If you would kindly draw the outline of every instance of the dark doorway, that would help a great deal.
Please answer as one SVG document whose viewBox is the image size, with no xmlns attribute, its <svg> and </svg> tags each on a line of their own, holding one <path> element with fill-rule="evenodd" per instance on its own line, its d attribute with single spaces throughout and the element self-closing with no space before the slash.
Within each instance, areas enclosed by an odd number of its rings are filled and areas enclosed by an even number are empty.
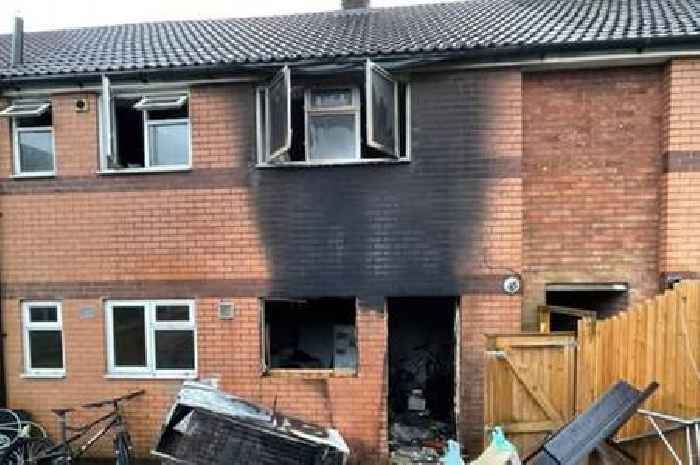
<svg viewBox="0 0 700 465">
<path fill-rule="evenodd" d="M 603 319 L 613 316 L 628 307 L 628 296 L 627 285 L 619 283 L 610 284 L 606 283 L 602 284 L 590 283 L 592 284 L 549 284 L 546 288 L 546 306 L 552 306 L 594 311 L 598 319 Z M 551 331 L 576 331 L 577 327 L 578 317 L 562 313 L 552 312 L 550 318 L 550 325 Z"/>
<path fill-rule="evenodd" d="M 455 368 L 456 346 L 455 321 L 457 306 L 457 298 L 429 297 L 414 298 L 392 298 L 388 300 L 389 329 L 389 415 L 391 444 L 395 447 L 428 447 L 455 436 L 455 397 L 456 383 Z"/>
</svg>

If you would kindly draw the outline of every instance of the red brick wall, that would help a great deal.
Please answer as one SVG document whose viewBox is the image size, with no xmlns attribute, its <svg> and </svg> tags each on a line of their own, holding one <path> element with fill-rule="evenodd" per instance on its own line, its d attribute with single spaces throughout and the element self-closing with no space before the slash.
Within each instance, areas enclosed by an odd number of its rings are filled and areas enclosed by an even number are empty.
<svg viewBox="0 0 700 465">
<path fill-rule="evenodd" d="M 664 206 L 660 233 L 662 238 L 659 266 L 662 273 L 668 273 L 697 278 L 700 274 L 700 248 L 698 240 L 700 232 L 700 143 L 700 63 L 698 59 L 676 59 L 667 66 L 665 76 L 666 105 L 668 110 L 662 146 L 664 154 L 667 159 L 667 170 L 663 180 L 663 190 Z"/>
<path fill-rule="evenodd" d="M 658 288 L 658 230 L 660 218 L 660 185 L 663 167 L 660 144 L 664 109 L 663 69 L 658 67 L 548 72 L 528 74 L 524 76 L 524 254 L 525 286 L 524 320 L 526 328 L 535 329 L 535 306 L 544 303 L 544 285 L 548 282 L 627 282 L 630 286 L 630 303 L 654 294 Z"/>
<path fill-rule="evenodd" d="M 255 182 L 248 182 L 254 153 L 254 111 L 252 85 L 199 87 L 192 90 L 190 104 L 193 150 L 192 173 L 133 175 L 98 175 L 97 97 L 89 94 L 90 112 L 74 113 L 73 100 L 85 94 L 53 97 L 57 166 L 55 180 L 11 180 L 9 137 L 0 137 L 0 209 L 2 213 L 1 262 L 8 390 L 10 406 L 28 409 L 43 423 L 53 425 L 49 408 L 74 405 L 142 387 L 147 390 L 146 398 L 134 401 L 126 413 L 140 454 L 148 453 L 180 380 L 130 380 L 105 378 L 104 298 L 196 298 L 200 376 L 218 378 L 223 389 L 271 406 L 276 399 L 278 410 L 341 429 L 360 464 L 369 465 L 368 456 L 387 447 L 385 358 L 387 335 L 382 298 L 360 299 L 357 320 L 360 357 L 358 377 L 261 377 L 259 302 L 271 277 L 270 251 L 258 229 Z M 478 196 L 463 199 L 472 212 L 467 229 L 455 229 L 455 243 L 465 243 L 457 255 L 448 258 L 454 274 L 469 289 L 474 276 L 485 276 L 490 286 L 471 289 L 461 300 L 461 433 L 472 453 L 478 452 L 482 428 L 483 333 L 519 328 L 520 299 L 499 294 L 500 276 L 521 269 L 522 217 L 522 191 L 519 166 L 522 149 L 522 84 L 519 72 L 479 72 L 442 77 L 451 83 L 458 82 L 461 94 L 435 93 L 435 80 L 424 76 L 414 91 L 414 102 L 426 108 L 453 109 L 457 116 L 445 130 L 472 133 L 479 145 L 478 164 L 459 165 L 475 155 L 462 145 L 450 143 L 449 150 L 467 150 L 454 162 L 456 171 L 478 170 L 476 175 L 467 172 L 460 185 L 479 183 Z M 59 380 L 22 378 L 20 298 L 63 299 L 67 378 Z M 216 306 L 220 298 L 232 299 L 239 311 L 233 321 L 218 320 Z M 409 170 L 432 163 L 418 143 Z M 80 319 L 80 309 L 87 306 L 96 309 L 94 318 Z M 423 115 L 417 131 L 430 131 L 430 115 Z M 10 133 L 6 121 L 0 119 L 0 134 Z M 516 166 L 515 170 L 504 174 L 502 166 Z"/>
</svg>

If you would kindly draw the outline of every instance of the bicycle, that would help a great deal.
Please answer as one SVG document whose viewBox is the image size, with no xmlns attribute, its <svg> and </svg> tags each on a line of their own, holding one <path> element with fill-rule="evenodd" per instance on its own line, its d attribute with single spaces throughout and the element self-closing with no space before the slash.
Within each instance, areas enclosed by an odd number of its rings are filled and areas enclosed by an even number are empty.
<svg viewBox="0 0 700 465">
<path fill-rule="evenodd" d="M 77 426 L 71 426 L 68 422 L 68 414 L 76 410 L 72 408 L 51 409 L 58 419 L 59 441 L 56 445 L 48 439 L 44 430 L 37 423 L 20 421 L 21 429 L 18 435 L 9 442 L 8 446 L 0 450 L 0 465 L 69 465 L 81 457 L 100 439 L 110 431 L 114 431 L 114 454 L 116 461 L 116 465 L 129 465 L 133 463 L 132 442 L 122 412 L 122 403 L 144 394 L 144 389 L 123 396 L 81 405 L 85 409 L 94 409 L 112 405 L 111 411 L 91 422 Z M 76 442 L 88 438 L 77 447 Z M 92 434 L 93 430 L 99 426 L 99 430 Z"/>
</svg>

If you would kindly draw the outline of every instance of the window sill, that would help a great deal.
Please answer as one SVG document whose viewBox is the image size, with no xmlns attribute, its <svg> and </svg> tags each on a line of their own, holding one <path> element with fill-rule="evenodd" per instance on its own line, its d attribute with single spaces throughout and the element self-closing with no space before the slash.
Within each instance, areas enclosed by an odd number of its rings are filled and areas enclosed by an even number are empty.
<svg viewBox="0 0 700 465">
<path fill-rule="evenodd" d="M 305 161 L 295 162 L 263 163 L 258 163 L 255 167 L 264 169 L 273 168 L 297 168 L 318 167 L 341 166 L 366 165 L 379 165 L 406 164 L 410 163 L 410 159 L 406 158 L 402 158 L 400 159 L 371 159 L 349 160 L 316 161 L 312 162 Z"/>
<path fill-rule="evenodd" d="M 119 380 L 129 379 L 140 380 L 196 380 L 198 375 L 189 373 L 185 374 L 160 374 L 138 373 L 110 373 L 103 376 L 104 378 L 110 380 L 110 379 Z"/>
<path fill-rule="evenodd" d="M 97 175 L 111 175 L 134 174 L 151 174 L 164 173 L 183 172 L 187 172 L 192 170 L 192 166 L 174 166 L 172 167 L 144 168 L 127 168 L 115 170 L 116 169 L 105 170 L 101 170 L 97 171 Z"/>
<path fill-rule="evenodd" d="M 347 369 L 269 369 L 263 375 L 267 377 L 283 377 L 290 378 L 313 379 L 342 378 L 353 378 L 358 376 L 357 370 Z"/>
<path fill-rule="evenodd" d="M 66 377 L 65 373 L 24 373 L 20 375 L 20 378 L 25 379 L 63 379 Z"/>
<path fill-rule="evenodd" d="M 11 179 L 16 180 L 36 179 L 40 179 L 55 178 L 56 176 L 55 172 L 44 172 L 42 173 L 26 173 L 14 174 L 10 176 Z"/>
</svg>

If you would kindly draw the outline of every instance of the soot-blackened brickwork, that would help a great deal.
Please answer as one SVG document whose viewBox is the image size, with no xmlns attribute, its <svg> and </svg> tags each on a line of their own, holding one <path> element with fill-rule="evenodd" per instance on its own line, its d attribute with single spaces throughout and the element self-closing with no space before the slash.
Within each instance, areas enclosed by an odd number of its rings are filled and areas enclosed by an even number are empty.
<svg viewBox="0 0 700 465">
<path fill-rule="evenodd" d="M 458 295 L 472 290 L 494 292 L 498 282 L 474 287 L 474 282 L 500 272 L 486 269 L 483 257 L 475 256 L 482 263 L 469 263 L 470 270 L 459 260 L 480 245 L 485 231 L 479 227 L 495 204 L 486 202 L 487 186 L 495 180 L 520 177 L 520 152 L 498 141 L 512 136 L 501 131 L 511 114 L 501 108 L 509 104 L 500 91 L 520 82 L 506 73 L 472 73 L 463 75 L 420 76 L 414 77 L 412 92 L 412 162 L 404 164 L 290 169 L 254 170 L 252 179 L 262 242 L 265 246 L 272 282 L 271 294 L 297 296 L 364 295 Z M 519 263 L 508 263 L 509 267 L 517 267 Z"/>
</svg>

